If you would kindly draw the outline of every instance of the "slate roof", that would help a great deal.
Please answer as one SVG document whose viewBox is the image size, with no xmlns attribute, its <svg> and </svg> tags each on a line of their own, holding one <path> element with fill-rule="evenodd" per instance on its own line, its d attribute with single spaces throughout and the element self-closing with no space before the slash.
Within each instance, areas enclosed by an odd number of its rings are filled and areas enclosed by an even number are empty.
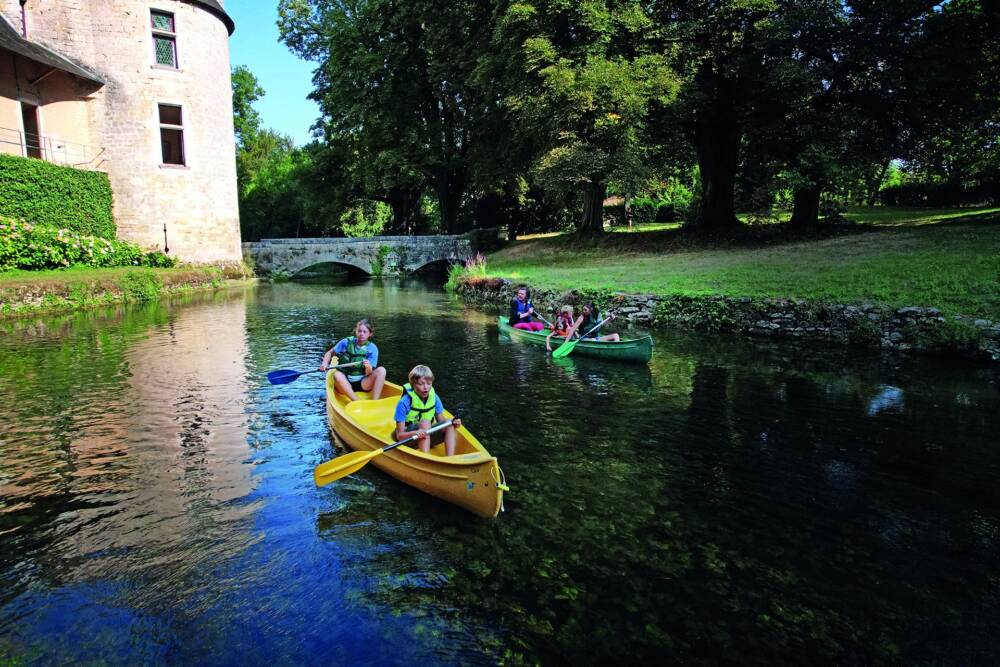
<svg viewBox="0 0 1000 667">
<path fill-rule="evenodd" d="M 8 50 L 34 61 L 66 72 L 88 81 L 102 85 L 106 83 L 102 77 L 92 71 L 77 64 L 66 57 L 51 49 L 35 42 L 23 38 L 13 26 L 4 17 L 0 16 L 0 48 Z"/>
</svg>

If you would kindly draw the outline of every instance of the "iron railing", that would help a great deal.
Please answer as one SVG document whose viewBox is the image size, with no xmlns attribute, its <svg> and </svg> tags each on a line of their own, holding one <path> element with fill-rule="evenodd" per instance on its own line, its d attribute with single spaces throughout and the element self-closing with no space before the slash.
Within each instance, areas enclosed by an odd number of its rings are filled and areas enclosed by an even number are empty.
<svg viewBox="0 0 1000 667">
<path fill-rule="evenodd" d="M 67 141 L 59 138 L 31 133 L 9 128 L 0 127 L 0 152 L 11 153 L 16 152 L 25 157 L 34 157 L 58 164 L 85 169 L 97 169 L 102 162 L 104 147 L 95 147 L 76 142 Z M 17 147 L 16 151 L 10 147 Z"/>
</svg>

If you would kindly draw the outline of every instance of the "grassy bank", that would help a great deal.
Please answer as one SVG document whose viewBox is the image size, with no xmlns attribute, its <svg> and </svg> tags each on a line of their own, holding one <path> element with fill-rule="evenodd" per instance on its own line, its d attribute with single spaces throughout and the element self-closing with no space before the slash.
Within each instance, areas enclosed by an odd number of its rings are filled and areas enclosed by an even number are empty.
<svg viewBox="0 0 1000 667">
<path fill-rule="evenodd" d="M 944 314 L 959 314 L 1000 320 L 1000 209 L 964 209 L 942 210 L 877 208 L 850 210 L 847 217 L 856 223 L 819 238 L 793 239 L 773 225 L 756 226 L 738 238 L 708 243 L 678 229 L 656 229 L 614 234 L 598 241 L 582 241 L 565 234 L 518 241 L 488 257 L 485 274 L 525 282 L 533 286 L 561 290 L 579 289 L 663 295 L 711 295 L 796 298 L 836 303 L 877 303 L 892 306 L 927 306 L 940 308 Z"/>
<path fill-rule="evenodd" d="M 0 317 L 65 311 L 126 302 L 141 302 L 155 300 L 167 294 L 202 288 L 220 287 L 228 281 L 245 279 L 249 276 L 242 267 L 196 267 L 159 268 L 116 267 L 112 268 L 76 267 L 61 270 L 39 271 L 15 271 L 0 273 Z"/>
</svg>

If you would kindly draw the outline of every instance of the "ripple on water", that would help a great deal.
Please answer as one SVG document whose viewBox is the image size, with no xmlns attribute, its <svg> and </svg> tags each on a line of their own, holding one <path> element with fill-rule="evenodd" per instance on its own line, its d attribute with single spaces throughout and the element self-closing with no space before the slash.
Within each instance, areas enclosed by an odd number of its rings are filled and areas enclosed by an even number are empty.
<svg viewBox="0 0 1000 667">
<path fill-rule="evenodd" d="M 993 378 L 918 359 L 897 365 L 856 353 L 791 345 L 747 344 L 711 337 L 658 336 L 650 365 L 632 366 L 575 357 L 552 361 L 542 350 L 498 337 L 494 316 L 466 309 L 436 289 L 371 282 L 348 286 L 288 285 L 18 324 L 0 340 L 0 653 L 38 662 L 225 663 L 246 654 L 255 662 L 314 662 L 319 655 L 345 663 L 495 664 L 501 660 L 554 663 L 619 661 L 624 645 L 631 660 L 789 662 L 982 664 L 998 659 L 1000 494 L 996 489 L 1000 401 Z M 311 468 L 345 451 L 327 426 L 322 379 L 318 373 L 278 387 L 265 383 L 269 369 L 314 369 L 325 351 L 365 316 L 373 318 L 382 363 L 396 382 L 417 362 L 432 366 L 441 398 L 498 457 L 512 487 L 499 521 L 480 521 L 369 468 L 321 489 L 312 484 Z"/>
</svg>

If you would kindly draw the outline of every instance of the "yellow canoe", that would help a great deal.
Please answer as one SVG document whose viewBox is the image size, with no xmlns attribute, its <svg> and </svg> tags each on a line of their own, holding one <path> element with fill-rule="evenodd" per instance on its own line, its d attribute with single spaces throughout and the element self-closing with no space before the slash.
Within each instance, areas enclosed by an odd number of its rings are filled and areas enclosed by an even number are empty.
<svg viewBox="0 0 1000 667">
<path fill-rule="evenodd" d="M 504 484 L 498 462 L 464 426 L 458 427 L 455 455 L 446 457 L 443 444 L 435 445 L 428 454 L 403 444 L 371 460 L 373 464 L 399 480 L 436 497 L 464 508 L 482 517 L 494 518 L 502 508 Z M 401 386 L 386 381 L 380 400 L 370 400 L 368 392 L 355 392 L 361 400 L 352 402 L 334 390 L 334 373 L 327 374 L 326 400 L 329 423 L 340 438 L 353 450 L 371 451 L 393 443 L 394 411 L 402 392 Z"/>
</svg>

